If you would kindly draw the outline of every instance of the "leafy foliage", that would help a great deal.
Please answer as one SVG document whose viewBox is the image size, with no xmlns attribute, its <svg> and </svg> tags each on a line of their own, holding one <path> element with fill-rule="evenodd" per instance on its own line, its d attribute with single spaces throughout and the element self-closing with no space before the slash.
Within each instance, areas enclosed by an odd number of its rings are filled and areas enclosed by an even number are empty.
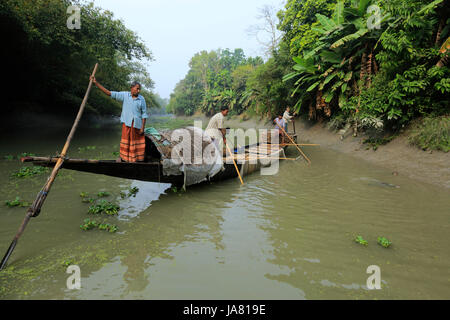
<svg viewBox="0 0 450 320">
<path fill-rule="evenodd" d="M 392 243 L 392 242 L 387 239 L 388 238 L 382 237 L 378 237 L 377 242 L 380 245 L 386 248 L 390 247 Z"/>
<path fill-rule="evenodd" d="M 430 149 L 435 150 L 440 150 L 444 152 L 450 152 L 450 117 L 448 116 L 434 118 L 432 117 L 428 117 L 423 120 L 420 125 L 416 123 L 409 137 L 409 142 L 414 145 L 424 150 Z"/>
<path fill-rule="evenodd" d="M 365 246 L 369 245 L 368 244 L 368 242 L 362 238 L 363 237 L 359 235 L 357 236 L 356 236 L 354 240 L 355 242 Z"/>
<path fill-rule="evenodd" d="M 219 111 L 222 106 L 228 106 L 232 114 L 237 114 L 243 111 L 244 107 L 241 101 L 246 87 L 246 82 L 257 66 L 263 63 L 262 58 L 246 58 L 242 49 L 235 49 L 233 52 L 228 49 L 220 50 L 210 52 L 202 51 L 193 56 L 189 64 L 190 68 L 185 78 L 177 84 L 167 107 L 167 111 L 178 114 L 191 115 L 198 111 L 211 115 Z"/>
<path fill-rule="evenodd" d="M 9 207 L 16 207 L 18 206 L 22 207 L 26 207 L 30 205 L 28 202 L 20 200 L 20 197 L 18 196 L 14 199 L 16 200 L 9 200 L 5 201 L 5 205 Z"/>
<path fill-rule="evenodd" d="M 89 207 L 88 212 L 90 214 L 101 214 L 103 213 L 107 215 L 117 215 L 120 208 L 118 205 L 112 203 L 105 200 L 101 200 L 96 204 Z"/>
<path fill-rule="evenodd" d="M 142 61 L 152 60 L 152 54 L 135 32 L 127 29 L 121 20 L 114 19 L 112 12 L 95 7 L 93 3 L 63 0 L 5 0 L 0 2 L 0 36 L 3 43 L 8 43 L 8 50 L 1 50 L 1 61 L 8 61 L 3 71 L 11 76 L 3 88 L 5 92 L 16 92 L 19 84 L 23 90 L 18 94 L 5 95 L 6 112 L 11 112 L 15 109 L 28 107 L 35 111 L 67 113 L 78 109 L 84 94 L 93 66 L 99 61 L 99 68 L 96 76 L 105 86 L 114 90 L 128 90 L 131 80 L 141 80 L 146 90 L 141 92 L 148 101 L 147 105 L 151 107 L 155 105 L 152 91 L 153 83 Z M 108 98 L 96 90 L 93 90 L 86 108 L 87 112 L 102 114 L 117 114 L 120 110 L 120 104 Z M 81 8 L 81 29 L 67 29 L 67 8 L 74 3 Z"/>
<path fill-rule="evenodd" d="M 416 117 L 429 114 L 445 114 L 449 112 L 449 69 L 446 65 L 448 61 L 447 41 L 449 33 L 449 10 L 448 1 L 400 0 L 387 1 L 365 0 L 344 1 L 340 0 L 328 6 L 316 7 L 321 1 L 297 1 L 291 0 L 279 15 L 282 19 L 281 28 L 285 28 L 286 34 L 285 41 L 289 41 L 291 53 L 299 53 L 292 59 L 296 62 L 292 71 L 284 76 L 285 81 L 296 80 L 292 95 L 298 95 L 297 110 L 303 105 L 309 105 L 309 118 L 329 117 L 334 113 L 353 119 L 354 124 L 374 128 L 380 124 L 382 129 L 386 129 L 407 123 Z M 310 34 L 315 32 L 314 42 L 300 44 L 292 39 L 299 35 L 306 37 L 306 29 Z M 369 22 L 373 22 L 373 4 L 378 6 L 379 20 L 375 28 L 369 28 Z M 294 36 L 292 32 L 295 28 L 292 21 L 301 21 L 308 27 Z M 300 16 L 305 20 L 297 20 Z"/>
<path fill-rule="evenodd" d="M 29 177 L 40 174 L 46 172 L 48 172 L 48 168 L 36 166 L 25 166 L 27 167 L 23 167 L 17 172 L 12 174 L 12 176 L 20 178 Z"/>
<path fill-rule="evenodd" d="M 84 222 L 81 226 L 80 224 L 80 228 L 85 231 L 91 230 L 96 228 L 100 230 L 103 230 L 113 233 L 117 232 L 118 228 L 116 225 L 112 225 L 107 223 L 100 223 L 95 220 L 87 219 L 86 219 L 82 222 Z"/>
</svg>

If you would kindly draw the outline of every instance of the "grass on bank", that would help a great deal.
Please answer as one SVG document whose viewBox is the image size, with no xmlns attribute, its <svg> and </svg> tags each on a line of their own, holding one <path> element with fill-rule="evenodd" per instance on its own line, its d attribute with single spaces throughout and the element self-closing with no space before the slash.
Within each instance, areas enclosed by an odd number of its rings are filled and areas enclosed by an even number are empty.
<svg viewBox="0 0 450 320">
<path fill-rule="evenodd" d="M 439 150 L 445 152 L 450 151 L 450 116 L 443 116 L 441 117 L 427 117 L 423 119 L 417 121 L 412 125 L 412 129 L 411 133 L 408 138 L 410 144 L 418 147 L 423 150 Z"/>
</svg>

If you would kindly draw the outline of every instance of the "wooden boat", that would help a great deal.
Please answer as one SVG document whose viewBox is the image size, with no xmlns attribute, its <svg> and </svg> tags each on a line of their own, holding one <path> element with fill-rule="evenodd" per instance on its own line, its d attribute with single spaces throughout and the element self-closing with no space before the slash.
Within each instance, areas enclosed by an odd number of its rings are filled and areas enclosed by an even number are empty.
<svg viewBox="0 0 450 320">
<path fill-rule="evenodd" d="M 114 160 L 102 160 L 74 159 L 66 158 L 63 163 L 62 168 L 72 170 L 106 175 L 115 177 L 145 181 L 167 183 L 180 187 L 184 184 L 184 175 L 164 175 L 163 172 L 162 160 L 150 157 L 147 162 L 137 162 L 133 163 L 125 162 L 117 162 Z M 287 145 L 280 145 L 262 144 L 259 143 L 243 147 L 244 150 L 234 150 L 236 163 L 242 176 L 250 174 L 258 170 L 264 165 L 260 160 L 264 159 L 266 163 L 271 159 L 274 160 L 283 155 Z M 224 160 L 224 170 L 211 177 L 209 181 L 215 182 L 238 177 L 238 174 L 234 165 L 231 160 L 231 156 L 229 154 Z M 34 165 L 49 167 L 53 167 L 57 161 L 59 157 L 22 157 L 21 162 L 30 162 Z M 153 151 L 149 150 L 149 154 L 157 154 Z"/>
</svg>

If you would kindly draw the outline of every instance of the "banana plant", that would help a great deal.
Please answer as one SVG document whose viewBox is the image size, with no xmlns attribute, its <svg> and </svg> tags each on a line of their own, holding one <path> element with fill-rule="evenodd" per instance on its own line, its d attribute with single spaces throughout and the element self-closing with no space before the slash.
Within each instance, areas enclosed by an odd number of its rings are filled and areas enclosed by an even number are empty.
<svg viewBox="0 0 450 320">
<path fill-rule="evenodd" d="M 373 69 L 376 69 L 372 43 L 374 43 L 381 32 L 378 30 L 374 32 L 368 28 L 366 19 L 367 9 L 372 4 L 373 0 L 355 0 L 349 8 L 344 8 L 344 1 L 338 1 L 331 18 L 317 13 L 316 17 L 318 23 L 312 28 L 321 35 L 316 45 L 311 51 L 304 53 L 302 57 L 294 57 L 296 63 L 292 69 L 296 70 L 284 76 L 283 81 L 298 77 L 292 96 L 300 90 L 304 90 L 297 104 L 297 110 L 304 101 L 315 98 L 316 110 L 326 106 L 329 110 L 328 105 L 335 97 L 339 107 L 343 106 L 347 98 L 346 91 L 350 88 L 349 83 L 359 83 L 366 78 L 366 74 L 371 74 Z M 384 16 L 380 21 L 386 21 L 390 17 Z M 360 64 L 356 63 L 361 60 Z"/>
</svg>

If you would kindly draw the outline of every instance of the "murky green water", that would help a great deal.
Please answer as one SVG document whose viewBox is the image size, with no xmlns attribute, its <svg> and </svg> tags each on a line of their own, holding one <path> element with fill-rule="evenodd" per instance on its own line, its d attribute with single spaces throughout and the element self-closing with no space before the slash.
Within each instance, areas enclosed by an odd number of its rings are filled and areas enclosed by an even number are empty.
<svg viewBox="0 0 450 320">
<path fill-rule="evenodd" d="M 450 191 L 414 181 L 345 155 L 321 148 L 304 148 L 313 164 L 308 167 L 301 161 L 283 161 L 277 176 L 262 176 L 257 173 L 244 178 L 245 185 L 241 186 L 237 180 L 190 188 L 186 193 L 172 192 L 168 184 L 149 183 L 65 170 L 60 172 L 38 218 L 32 219 L 10 260 L 8 268 L 0 273 L 0 298 L 5 299 L 450 299 L 450 242 L 449 223 Z M 15 155 L 25 152 L 47 157 L 62 149 L 68 130 L 40 130 L 15 134 L 14 138 L 3 135 L 0 144 L 0 255 L 4 254 L 25 215 L 26 208 L 8 208 L 3 201 L 20 198 L 31 202 L 46 180 L 47 174 L 21 179 L 10 176 L 23 166 L 19 161 L 2 159 L 7 155 Z M 69 152 L 72 158 L 116 158 L 112 153 L 118 149 L 120 130 L 114 127 L 78 131 Z M 89 205 L 81 202 L 80 191 L 94 195 L 100 191 L 111 192 L 107 200 L 118 203 L 121 208 L 119 216 L 100 218 L 119 226 L 119 231 L 113 234 L 98 230 L 82 231 L 79 227 L 86 217 Z M 77 264 L 81 270 L 81 290 L 68 290 L 66 284 L 66 264 Z M 366 289 L 367 269 L 372 264 L 381 268 L 382 290 Z M 122 199 L 119 194 L 133 187 L 140 188 L 135 197 Z M 387 250 L 376 243 L 378 236 L 386 236 L 393 244 Z M 360 235 L 369 242 L 367 248 L 354 242 L 355 235 Z M 395 188 L 380 182 L 400 186 Z M 294 148 L 289 154 L 296 156 Z"/>
</svg>

